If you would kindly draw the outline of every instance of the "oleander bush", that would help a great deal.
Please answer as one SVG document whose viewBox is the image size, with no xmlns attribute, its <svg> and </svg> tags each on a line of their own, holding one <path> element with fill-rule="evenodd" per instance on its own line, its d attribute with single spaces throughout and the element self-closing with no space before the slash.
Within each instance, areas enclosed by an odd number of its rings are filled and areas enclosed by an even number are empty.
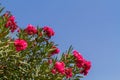
<svg viewBox="0 0 120 80">
<path fill-rule="evenodd" d="M 25 29 L 21 29 L 17 24 L 15 20 L 15 17 L 9 12 L 2 13 L 3 9 L 4 8 L 0 8 L 0 80 L 79 80 L 88 74 L 89 69 L 90 71 L 91 66 L 91 62 L 85 59 L 77 50 L 73 50 L 72 46 L 65 52 L 64 53 L 60 53 L 60 51 L 57 44 L 53 41 L 51 39 L 55 34 L 54 30 L 48 26 L 42 26 L 44 27 L 36 26 L 31 25 L 33 24 L 28 24 L 26 28 Z M 58 54 L 62 54 L 61 56 L 58 56 Z"/>
</svg>

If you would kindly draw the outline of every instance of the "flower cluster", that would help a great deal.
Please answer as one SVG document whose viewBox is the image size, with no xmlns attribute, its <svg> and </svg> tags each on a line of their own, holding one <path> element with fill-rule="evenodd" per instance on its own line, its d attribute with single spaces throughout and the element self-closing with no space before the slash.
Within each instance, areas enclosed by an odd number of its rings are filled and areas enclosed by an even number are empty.
<svg viewBox="0 0 120 80">
<path fill-rule="evenodd" d="M 54 33 L 53 29 L 48 26 L 44 26 L 43 30 L 45 31 L 48 37 L 54 36 L 55 32 Z"/>
<path fill-rule="evenodd" d="M 74 50 L 73 53 L 74 60 L 77 67 L 78 69 L 79 67 L 79 73 L 85 75 L 86 76 L 87 75 L 89 70 L 90 70 L 91 66 L 91 62 L 84 59 L 83 57 L 78 51 Z M 60 72 L 61 75 L 65 75 L 67 79 L 68 78 L 71 78 L 73 75 L 74 69 L 70 67 L 67 66 L 63 61 L 59 62 L 57 62 L 59 61 L 55 62 L 53 69 L 50 71 L 54 74 L 59 74 Z M 68 57 L 68 56 L 69 55 L 65 56 Z"/>
<path fill-rule="evenodd" d="M 9 17 L 9 14 L 7 12 L 4 16 L 7 20 L 7 21 L 5 25 L 6 28 L 10 28 L 11 32 L 14 32 L 18 27 L 15 21 L 15 17 L 11 15 Z"/>
<path fill-rule="evenodd" d="M 57 74 L 57 72 L 63 75 L 66 75 L 66 78 L 68 78 L 72 77 L 72 68 L 65 68 L 65 63 L 63 62 L 56 62 L 53 69 L 50 71 L 54 74 Z"/>
<path fill-rule="evenodd" d="M 64 62 L 56 62 L 54 66 L 54 71 L 60 72 L 58 73 L 64 74 L 65 70 L 65 66 Z M 55 73 L 57 72 L 53 72 Z"/>
<path fill-rule="evenodd" d="M 21 51 L 26 49 L 28 45 L 26 41 L 21 39 L 16 39 L 14 42 L 15 47 L 17 51 Z"/>
<path fill-rule="evenodd" d="M 37 30 L 33 25 L 29 24 L 25 30 L 26 33 L 30 35 L 38 33 L 37 32 Z"/>
<path fill-rule="evenodd" d="M 73 74 L 72 73 L 72 68 L 66 68 L 65 70 L 66 78 L 71 78 Z"/>
<path fill-rule="evenodd" d="M 52 53 L 52 55 L 57 54 L 61 51 L 55 46 L 51 47 L 56 50 L 52 51 L 51 55 Z"/>
<path fill-rule="evenodd" d="M 76 51 L 77 50 L 73 51 L 73 54 L 75 59 L 76 65 L 78 68 L 82 68 L 82 71 L 79 72 L 85 75 L 87 75 L 89 70 L 90 70 L 91 66 L 91 62 L 84 59 L 82 55 L 78 52 Z"/>
</svg>

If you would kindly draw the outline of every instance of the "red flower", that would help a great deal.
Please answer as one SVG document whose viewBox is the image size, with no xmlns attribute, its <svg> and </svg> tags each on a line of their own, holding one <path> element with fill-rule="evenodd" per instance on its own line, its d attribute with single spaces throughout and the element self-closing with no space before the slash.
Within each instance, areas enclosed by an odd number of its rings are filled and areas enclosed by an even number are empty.
<svg viewBox="0 0 120 80">
<path fill-rule="evenodd" d="M 26 33 L 30 35 L 38 33 L 37 32 L 37 30 L 33 25 L 29 24 L 25 30 Z"/>
<path fill-rule="evenodd" d="M 73 54 L 75 58 L 76 65 L 79 69 L 80 68 L 84 65 L 84 61 L 83 57 L 80 53 L 75 50 L 74 52 L 73 50 Z"/>
<path fill-rule="evenodd" d="M 72 77 L 72 68 L 66 68 L 65 71 L 66 77 L 68 78 Z"/>
<path fill-rule="evenodd" d="M 91 62 L 89 61 L 84 60 L 83 70 L 79 73 L 86 75 L 85 76 L 87 75 L 89 70 L 90 70 L 91 66 Z"/>
<path fill-rule="evenodd" d="M 64 62 L 56 62 L 54 66 L 54 69 L 60 73 L 63 74 L 65 73 L 65 66 Z"/>
<path fill-rule="evenodd" d="M 14 44 L 16 48 L 17 51 L 21 51 L 26 49 L 28 45 L 26 41 L 21 39 L 16 39 L 14 42 Z"/>
<path fill-rule="evenodd" d="M 74 49 L 73 54 L 76 59 L 83 59 L 83 57 L 80 53 L 75 50 Z"/>
<path fill-rule="evenodd" d="M 52 55 L 57 54 L 61 51 L 55 46 L 51 47 L 56 49 L 51 53 Z"/>
<path fill-rule="evenodd" d="M 49 26 L 44 26 L 43 30 L 45 31 L 48 37 L 54 36 L 54 32 L 55 33 L 52 28 L 48 27 Z"/>
<path fill-rule="evenodd" d="M 56 74 L 56 70 L 54 69 L 53 69 L 50 71 L 54 74 Z"/>
<path fill-rule="evenodd" d="M 82 68 L 84 64 L 84 59 L 76 59 L 78 60 L 74 60 L 76 61 L 76 65 L 78 68 Z"/>
<path fill-rule="evenodd" d="M 77 67 L 80 68 L 84 69 L 83 70 L 79 72 L 82 74 L 87 75 L 89 70 L 90 70 L 91 66 L 91 62 L 84 59 L 80 53 L 76 51 L 73 51 L 73 54 L 75 58 L 75 62 Z"/>
<path fill-rule="evenodd" d="M 6 29 L 7 28 L 9 27 L 12 33 L 13 32 L 18 28 L 18 27 L 15 21 L 15 17 L 14 16 L 10 16 L 7 20 L 6 24 L 5 25 Z"/>
<path fill-rule="evenodd" d="M 8 20 L 12 21 L 13 23 L 15 21 L 15 17 L 14 16 L 10 16 Z"/>
</svg>

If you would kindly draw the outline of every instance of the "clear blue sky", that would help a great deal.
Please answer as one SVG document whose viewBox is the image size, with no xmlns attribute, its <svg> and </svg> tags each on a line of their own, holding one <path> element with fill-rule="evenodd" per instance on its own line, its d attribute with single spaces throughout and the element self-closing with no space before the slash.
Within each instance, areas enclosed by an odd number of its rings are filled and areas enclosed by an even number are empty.
<svg viewBox="0 0 120 80">
<path fill-rule="evenodd" d="M 71 45 L 77 50 L 82 53 L 83 56 L 87 59 L 92 61 L 92 67 L 88 75 L 83 79 L 81 80 L 120 80 L 120 0 L 0 0 L 1 4 L 6 7 L 6 10 L 10 10 L 16 17 L 17 22 L 20 27 L 26 27 L 28 23 L 29 24 L 45 26 L 43 25 L 48 25 L 50 26 L 55 30 L 56 34 L 53 38 L 54 41 L 59 44 L 59 48 L 60 48 L 62 53 L 63 52 Z"/>
</svg>

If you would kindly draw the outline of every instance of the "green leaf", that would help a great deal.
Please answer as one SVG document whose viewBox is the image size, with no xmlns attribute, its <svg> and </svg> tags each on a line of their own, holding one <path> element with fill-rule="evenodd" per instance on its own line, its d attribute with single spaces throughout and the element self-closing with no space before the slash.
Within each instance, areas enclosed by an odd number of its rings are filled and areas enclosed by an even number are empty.
<svg viewBox="0 0 120 80">
<path fill-rule="evenodd" d="M 0 14 L 4 9 L 4 7 L 0 7 Z"/>
</svg>

